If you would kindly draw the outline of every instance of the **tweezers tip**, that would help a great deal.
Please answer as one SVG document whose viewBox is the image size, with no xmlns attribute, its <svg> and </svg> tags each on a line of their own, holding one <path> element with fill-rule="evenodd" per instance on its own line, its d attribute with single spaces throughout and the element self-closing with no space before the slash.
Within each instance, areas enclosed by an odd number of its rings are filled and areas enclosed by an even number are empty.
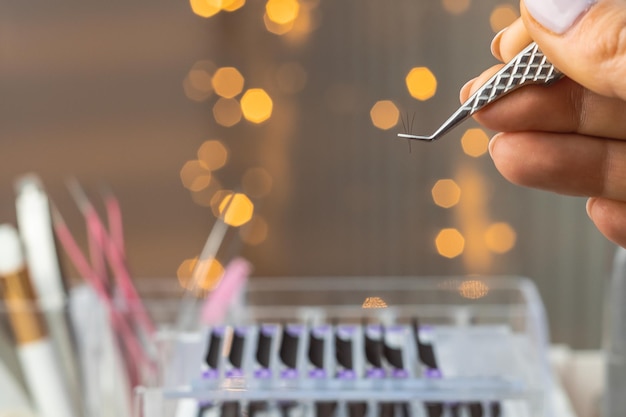
<svg viewBox="0 0 626 417">
<path fill-rule="evenodd" d="M 435 138 L 431 137 L 421 136 L 409 134 L 402 133 L 398 133 L 397 136 L 401 138 L 415 140 L 427 141 L 431 141 Z"/>
</svg>

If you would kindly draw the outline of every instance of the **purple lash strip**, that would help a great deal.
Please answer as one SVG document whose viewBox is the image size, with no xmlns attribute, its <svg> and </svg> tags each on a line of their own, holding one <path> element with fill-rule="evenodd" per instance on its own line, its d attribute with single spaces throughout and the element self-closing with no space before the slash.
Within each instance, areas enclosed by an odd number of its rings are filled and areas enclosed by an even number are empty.
<svg viewBox="0 0 626 417">
<path fill-rule="evenodd" d="M 202 379 L 217 379 L 219 376 L 219 371 L 216 369 L 207 369 L 202 372 Z"/>
<path fill-rule="evenodd" d="M 281 378 L 284 379 L 290 380 L 297 379 L 298 377 L 298 371 L 295 369 L 290 368 L 283 370 L 281 373 Z"/>
<path fill-rule="evenodd" d="M 354 370 L 350 369 L 344 369 L 337 372 L 337 378 L 343 380 L 352 380 L 356 379 L 356 374 Z"/>
<path fill-rule="evenodd" d="M 263 368 L 256 370 L 254 373 L 254 377 L 258 379 L 271 379 L 272 375 L 272 373 L 270 369 L 264 368 Z"/>
<path fill-rule="evenodd" d="M 234 369 L 228 370 L 225 374 L 227 378 L 239 378 L 244 376 L 243 370 L 235 368 Z"/>
<path fill-rule="evenodd" d="M 386 372 L 384 369 L 380 368 L 371 368 L 366 371 L 366 378 L 373 379 L 383 379 L 387 377 Z"/>
<path fill-rule="evenodd" d="M 327 374 L 325 370 L 323 369 L 318 368 L 310 370 L 308 374 L 310 378 L 315 379 L 325 379 L 327 376 Z"/>
</svg>

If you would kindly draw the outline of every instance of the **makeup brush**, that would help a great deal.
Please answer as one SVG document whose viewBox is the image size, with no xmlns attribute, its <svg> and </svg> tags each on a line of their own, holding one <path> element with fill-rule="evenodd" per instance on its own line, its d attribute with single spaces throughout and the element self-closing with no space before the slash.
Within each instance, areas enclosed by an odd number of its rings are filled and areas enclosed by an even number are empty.
<svg viewBox="0 0 626 417">
<path fill-rule="evenodd" d="M 9 319 L 17 345 L 17 354 L 22 367 L 28 388 L 33 398 L 36 409 L 41 417 L 73 417 L 77 415 L 72 407 L 70 398 L 62 376 L 62 372 L 56 353 L 48 336 L 45 323 L 36 305 L 36 297 L 26 267 L 20 240 L 16 229 L 12 225 L 4 224 L 0 226 L 0 286 L 8 313 Z"/>
</svg>

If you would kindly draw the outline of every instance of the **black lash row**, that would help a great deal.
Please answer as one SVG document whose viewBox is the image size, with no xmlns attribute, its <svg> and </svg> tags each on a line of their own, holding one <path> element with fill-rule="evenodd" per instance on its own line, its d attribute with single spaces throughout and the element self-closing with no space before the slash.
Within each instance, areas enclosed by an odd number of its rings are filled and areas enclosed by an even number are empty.
<svg viewBox="0 0 626 417">
<path fill-rule="evenodd" d="M 265 324 L 242 326 L 215 326 L 209 330 L 203 379 L 251 378 L 257 381 L 268 380 L 286 382 L 305 379 L 309 381 L 335 381 L 348 384 L 352 381 L 395 381 L 400 384 L 406 379 L 443 379 L 429 334 L 433 327 L 421 326 L 415 319 L 411 324 L 401 325 L 363 324 L 306 325 L 298 324 Z M 315 401 L 307 403 L 290 401 L 260 401 L 256 400 L 228 401 L 208 404 L 202 407 L 199 417 L 211 416 L 220 417 L 468 417 L 499 417 L 504 415 L 501 404 L 495 401 L 481 402 L 474 401 L 464 402 L 376 401 L 365 399 L 357 401 Z"/>
</svg>

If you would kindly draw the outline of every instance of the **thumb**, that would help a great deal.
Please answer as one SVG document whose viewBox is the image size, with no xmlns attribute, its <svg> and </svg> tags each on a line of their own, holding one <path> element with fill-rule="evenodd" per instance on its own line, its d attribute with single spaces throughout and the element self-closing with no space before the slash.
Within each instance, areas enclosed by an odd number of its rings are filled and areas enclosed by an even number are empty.
<svg viewBox="0 0 626 417">
<path fill-rule="evenodd" d="M 522 0 L 521 11 L 526 28 L 545 54 L 557 68 L 578 83 L 599 94 L 611 97 L 618 97 L 626 101 L 626 0 Z"/>
</svg>

